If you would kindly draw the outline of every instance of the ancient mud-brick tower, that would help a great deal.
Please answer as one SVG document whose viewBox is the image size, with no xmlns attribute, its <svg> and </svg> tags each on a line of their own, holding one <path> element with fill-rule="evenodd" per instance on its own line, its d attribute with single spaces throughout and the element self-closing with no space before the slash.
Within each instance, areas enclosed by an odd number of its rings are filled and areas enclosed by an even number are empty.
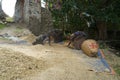
<svg viewBox="0 0 120 80">
<path fill-rule="evenodd" d="M 41 9 L 41 0 L 17 0 L 15 8 L 15 12 L 14 17 L 15 22 L 25 23 L 27 24 L 29 29 L 36 35 L 38 35 L 44 33 L 50 29 L 51 29 L 52 25 L 52 22 L 50 12 L 46 9 Z M 45 12 L 40 11 L 42 10 Z M 45 17 L 47 18 L 44 18 Z"/>
</svg>

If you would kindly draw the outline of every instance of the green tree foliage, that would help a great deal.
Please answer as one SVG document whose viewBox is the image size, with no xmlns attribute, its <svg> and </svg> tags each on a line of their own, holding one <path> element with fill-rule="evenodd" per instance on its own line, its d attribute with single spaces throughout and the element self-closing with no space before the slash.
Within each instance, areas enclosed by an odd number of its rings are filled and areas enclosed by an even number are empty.
<svg viewBox="0 0 120 80">
<path fill-rule="evenodd" d="M 58 26 L 72 31 L 85 29 L 87 26 L 85 21 L 80 16 L 81 13 L 84 12 L 85 12 L 93 16 L 96 20 L 101 21 L 112 23 L 120 23 L 120 0 L 43 0 L 49 4 L 48 6 L 50 11 L 52 12 L 52 14 L 54 21 L 55 26 Z"/>
</svg>

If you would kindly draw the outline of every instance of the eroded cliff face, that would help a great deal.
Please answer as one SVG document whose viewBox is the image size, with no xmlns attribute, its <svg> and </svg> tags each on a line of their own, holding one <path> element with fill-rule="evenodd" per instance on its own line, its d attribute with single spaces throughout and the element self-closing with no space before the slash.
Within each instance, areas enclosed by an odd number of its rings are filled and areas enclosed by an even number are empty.
<svg viewBox="0 0 120 80">
<path fill-rule="evenodd" d="M 37 36 L 43 33 L 44 33 L 52 28 L 52 20 L 50 12 L 46 9 L 45 8 L 41 8 L 41 0 L 17 0 L 15 8 L 15 12 L 14 17 L 15 22 L 25 23 L 29 26 L 28 27 L 31 31 L 31 32 Z"/>
</svg>

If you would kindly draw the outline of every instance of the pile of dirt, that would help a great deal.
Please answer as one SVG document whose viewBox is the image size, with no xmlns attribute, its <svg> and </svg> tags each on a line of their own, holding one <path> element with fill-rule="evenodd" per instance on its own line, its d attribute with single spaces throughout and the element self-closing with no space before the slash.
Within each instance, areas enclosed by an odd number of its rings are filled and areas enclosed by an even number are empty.
<svg viewBox="0 0 120 80">
<path fill-rule="evenodd" d="M 12 50 L 5 48 L 0 48 L 0 79 L 3 80 L 16 80 L 26 77 L 26 75 L 29 76 L 35 74 L 37 72 L 41 72 L 41 71 L 46 69 L 47 67 L 47 65 L 45 61 L 44 60 L 40 60 L 39 58 L 39 60 L 32 57 L 27 56 L 19 52 L 16 52 Z"/>
<path fill-rule="evenodd" d="M 21 40 L 25 40 L 29 42 L 30 43 L 34 42 L 36 38 L 36 36 L 32 34 L 27 34 L 29 35 L 25 35 L 19 38 L 23 39 Z"/>
</svg>

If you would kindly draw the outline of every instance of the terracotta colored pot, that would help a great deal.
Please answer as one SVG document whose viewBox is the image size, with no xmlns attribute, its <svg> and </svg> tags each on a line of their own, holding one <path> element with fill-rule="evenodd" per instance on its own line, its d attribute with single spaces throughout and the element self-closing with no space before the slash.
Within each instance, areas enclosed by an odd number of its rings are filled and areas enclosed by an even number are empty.
<svg viewBox="0 0 120 80">
<path fill-rule="evenodd" d="M 96 56 L 97 56 L 97 54 L 99 46 L 95 40 L 89 39 L 87 40 L 86 40 L 82 43 L 81 48 L 82 51 L 89 56 L 93 57 Z"/>
</svg>

